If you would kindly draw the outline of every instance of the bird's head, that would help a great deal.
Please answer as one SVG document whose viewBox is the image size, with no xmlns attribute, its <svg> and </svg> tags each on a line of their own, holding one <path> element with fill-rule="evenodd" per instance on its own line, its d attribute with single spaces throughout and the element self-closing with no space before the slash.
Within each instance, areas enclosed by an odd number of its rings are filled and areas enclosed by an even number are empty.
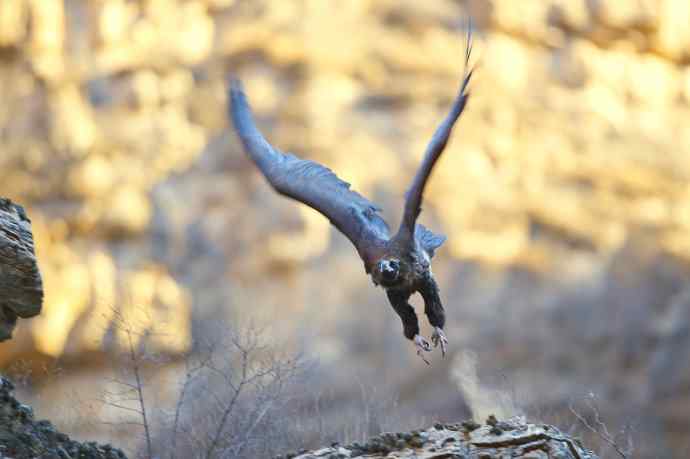
<svg viewBox="0 0 690 459">
<path fill-rule="evenodd" d="M 379 260 L 376 264 L 374 270 L 374 278 L 377 283 L 386 287 L 396 285 L 401 279 L 401 263 L 399 259 L 390 257 L 387 257 Z"/>
</svg>

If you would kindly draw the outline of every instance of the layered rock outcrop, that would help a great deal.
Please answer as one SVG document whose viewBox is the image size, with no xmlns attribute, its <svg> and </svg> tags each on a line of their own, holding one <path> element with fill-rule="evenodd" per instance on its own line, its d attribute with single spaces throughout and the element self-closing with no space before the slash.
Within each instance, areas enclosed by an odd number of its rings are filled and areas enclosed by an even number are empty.
<svg viewBox="0 0 690 459">
<path fill-rule="evenodd" d="M 520 418 L 515 418 L 505 421 L 498 421 L 492 415 L 484 426 L 470 420 L 459 424 L 435 424 L 433 428 L 402 433 L 384 433 L 365 442 L 345 446 L 337 445 L 312 451 L 305 451 L 280 457 L 290 459 L 309 459 L 382 458 L 449 459 L 487 459 L 508 457 L 512 458 L 537 459 L 557 458 L 564 459 L 597 459 L 598 456 L 584 448 L 581 443 L 551 426 L 530 424 Z"/>
<path fill-rule="evenodd" d="M 35 256 L 33 238 L 31 230 L 30 221 L 22 207 L 4 198 L 0 198 L 0 291 L 2 292 L 0 300 L 0 341 L 4 341 L 12 337 L 12 333 L 16 324 L 17 318 L 30 318 L 39 314 L 42 306 L 43 294 L 42 280 Z"/>
</svg>

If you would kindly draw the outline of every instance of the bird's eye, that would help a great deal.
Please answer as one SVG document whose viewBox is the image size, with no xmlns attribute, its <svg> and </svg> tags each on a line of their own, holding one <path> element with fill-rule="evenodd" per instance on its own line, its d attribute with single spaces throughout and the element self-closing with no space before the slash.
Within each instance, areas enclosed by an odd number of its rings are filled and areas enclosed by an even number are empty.
<svg viewBox="0 0 690 459">
<path fill-rule="evenodd" d="M 384 280 L 389 281 L 395 281 L 399 274 L 399 270 L 400 266 L 398 261 L 394 260 L 384 260 L 379 263 L 379 268 L 382 276 Z"/>
</svg>

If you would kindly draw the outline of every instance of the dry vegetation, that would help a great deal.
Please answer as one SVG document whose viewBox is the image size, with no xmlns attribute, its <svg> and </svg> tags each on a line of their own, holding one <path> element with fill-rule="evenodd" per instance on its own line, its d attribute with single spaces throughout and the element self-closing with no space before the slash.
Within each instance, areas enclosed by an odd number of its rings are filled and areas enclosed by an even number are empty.
<svg viewBox="0 0 690 459">
<path fill-rule="evenodd" d="M 290 431 L 288 408 L 293 400 L 297 381 L 301 380 L 305 365 L 299 356 L 280 355 L 266 345 L 262 332 L 251 327 L 237 332 L 226 326 L 221 339 L 197 344 L 185 358 L 184 371 L 177 379 L 163 379 L 153 383 L 144 376 L 163 363 L 141 348 L 130 347 L 122 367 L 122 374 L 112 379 L 101 401 L 110 414 L 110 420 L 102 420 L 131 439 L 141 437 L 142 442 L 128 441 L 129 448 L 136 456 L 178 458 L 242 458 L 269 457 L 277 454 L 288 447 L 287 437 Z M 175 388 L 172 404 L 163 402 L 155 397 L 156 385 L 163 383 Z M 119 324 L 128 335 L 134 336 L 139 330 L 123 317 Z"/>
<path fill-rule="evenodd" d="M 200 362 L 199 344 L 219 320 L 234 324 L 249 318 L 271 325 L 271 341 L 320 361 L 309 380 L 309 394 L 286 405 L 295 412 L 293 444 L 354 440 L 382 430 L 404 430 L 434 419 L 455 421 L 478 409 L 479 399 L 455 385 L 454 370 L 466 350 L 476 353 L 478 395 L 509 394 L 481 409 L 519 409 L 542 419 L 588 432 L 568 407 L 592 393 L 612 435 L 632 424 L 636 458 L 687 457 L 690 402 L 690 296 L 687 285 L 690 255 L 690 8 L 685 0 L 633 1 L 601 0 L 377 1 L 141 0 L 0 0 L 0 194 L 26 205 L 32 220 L 46 294 L 43 315 L 20 326 L 13 341 L 0 347 L 0 366 L 31 368 L 35 383 L 27 390 L 44 416 L 59 420 L 78 392 L 83 400 L 97 399 L 102 375 L 132 348 L 160 356 L 146 367 L 155 426 L 170 426 L 158 418 L 180 396 L 179 378 Z M 418 368 L 382 293 L 372 288 L 351 248 L 319 215 L 276 197 L 258 176 L 226 129 L 224 83 L 229 72 L 243 78 L 264 129 L 276 144 L 325 163 L 397 218 L 402 194 L 427 141 L 457 87 L 464 43 L 461 27 L 468 13 L 476 19 L 480 60 L 470 108 L 430 185 L 423 223 L 450 236 L 434 264 L 449 315 L 450 359 Z M 69 430 L 83 436 L 109 438 L 94 409 L 62 421 Z M 118 325 L 119 313 L 134 319 L 138 332 L 128 336 Z M 36 378 L 45 363 L 62 367 L 61 378 Z M 150 437 L 165 439 L 171 431 L 156 427 Z M 590 412 L 577 409 L 594 426 Z"/>
<path fill-rule="evenodd" d="M 121 356 L 114 375 L 99 382 L 100 394 L 95 402 L 99 409 L 98 423 L 108 427 L 117 438 L 124 439 L 124 449 L 134 457 L 155 458 L 246 458 L 269 457 L 325 444 L 362 442 L 383 431 L 429 422 L 415 417 L 401 423 L 396 407 L 395 394 L 386 388 L 378 388 L 374 382 L 358 381 L 358 392 L 334 417 L 330 411 L 341 404 L 319 386 L 318 364 L 299 355 L 281 350 L 268 331 L 249 325 L 236 329 L 226 324 L 217 324 L 210 335 L 195 342 L 175 372 L 167 374 L 163 371 L 171 362 L 159 354 L 149 352 L 145 346 L 136 346 L 134 337 L 142 333 L 140 326 L 116 312 L 118 329 L 128 337 L 129 348 Z M 28 385 L 31 369 L 16 367 L 12 373 L 14 378 Z M 168 387 L 173 396 L 160 397 L 160 385 Z M 82 398 L 77 403 L 88 403 Z"/>
</svg>

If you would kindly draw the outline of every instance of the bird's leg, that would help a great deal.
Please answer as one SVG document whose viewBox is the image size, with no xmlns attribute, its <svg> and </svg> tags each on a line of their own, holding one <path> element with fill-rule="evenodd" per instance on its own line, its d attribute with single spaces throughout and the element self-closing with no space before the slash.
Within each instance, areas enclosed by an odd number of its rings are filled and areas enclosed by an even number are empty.
<svg viewBox="0 0 690 459">
<path fill-rule="evenodd" d="M 417 354 L 428 366 L 431 363 L 424 357 L 423 352 L 431 352 L 431 345 L 425 338 L 418 334 L 414 336 L 414 342 L 417 349 Z"/>
<path fill-rule="evenodd" d="M 441 346 L 442 355 L 446 356 L 448 341 L 443 330 L 445 323 L 445 313 L 440 298 L 438 286 L 431 274 L 429 272 L 424 278 L 419 287 L 419 292 L 423 297 L 425 304 L 425 312 L 431 325 L 434 327 L 434 332 L 432 335 L 432 341 L 435 347 Z"/>
<path fill-rule="evenodd" d="M 386 290 L 387 295 L 390 302 L 396 312 L 401 318 L 403 326 L 403 332 L 405 337 L 413 341 L 417 349 L 417 353 L 425 363 L 430 364 L 424 357 L 422 353 L 431 351 L 431 345 L 426 339 L 419 334 L 419 330 L 418 319 L 413 307 L 408 302 L 410 295 L 408 292 L 396 290 Z"/>
<path fill-rule="evenodd" d="M 439 327 L 435 327 L 431 338 L 436 348 L 440 344 L 442 352 L 442 356 L 446 356 L 448 341 L 443 330 Z"/>
</svg>

